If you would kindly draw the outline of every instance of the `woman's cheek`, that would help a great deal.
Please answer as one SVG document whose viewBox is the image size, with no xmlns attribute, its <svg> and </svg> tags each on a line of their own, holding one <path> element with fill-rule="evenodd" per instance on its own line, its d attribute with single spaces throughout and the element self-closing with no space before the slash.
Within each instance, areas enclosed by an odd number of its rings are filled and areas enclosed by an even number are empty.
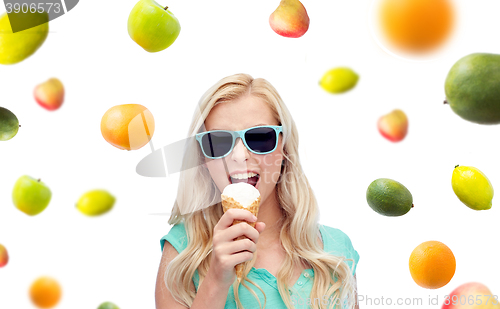
<svg viewBox="0 0 500 309">
<path fill-rule="evenodd" d="M 263 179 L 265 183 L 276 183 L 280 177 L 282 157 L 279 154 L 278 156 L 274 155 L 267 155 L 262 158 L 260 163 L 261 171 L 264 175 L 261 175 L 261 183 Z"/>
<path fill-rule="evenodd" d="M 282 165 L 284 158 L 282 154 L 277 154 L 275 157 L 274 165 L 273 182 L 276 183 L 277 183 L 281 175 L 282 167 Z"/>
<path fill-rule="evenodd" d="M 229 184 L 227 178 L 224 167 L 223 168 L 222 162 L 217 162 L 217 160 L 211 160 L 206 163 L 206 164 L 212 178 L 215 183 L 221 192 L 222 192 L 225 187 L 225 186 Z"/>
</svg>

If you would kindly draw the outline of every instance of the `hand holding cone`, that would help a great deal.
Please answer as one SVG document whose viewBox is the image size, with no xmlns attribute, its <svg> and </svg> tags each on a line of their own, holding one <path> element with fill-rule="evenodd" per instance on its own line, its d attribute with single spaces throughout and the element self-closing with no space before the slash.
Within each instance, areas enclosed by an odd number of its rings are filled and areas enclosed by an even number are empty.
<svg viewBox="0 0 500 309">
<path fill-rule="evenodd" d="M 225 212 L 230 209 L 244 209 L 250 211 L 253 215 L 257 216 L 259 209 L 261 199 L 260 194 L 256 188 L 251 185 L 244 183 L 240 183 L 227 186 L 221 196 L 222 201 L 223 211 Z M 235 266 L 237 280 L 241 282 L 243 275 L 244 270 L 248 262 L 241 263 Z M 244 222 L 255 228 L 256 222 L 250 222 L 238 220 L 234 220 L 232 225 L 235 225 Z M 239 240 L 247 238 L 246 236 L 240 236 L 234 240 Z M 233 190 L 234 186 L 238 186 L 238 190 Z M 253 200 L 254 201 L 249 204 L 247 202 Z M 245 208 L 244 205 L 249 205 Z M 242 203 L 238 202 L 242 200 Z"/>
</svg>

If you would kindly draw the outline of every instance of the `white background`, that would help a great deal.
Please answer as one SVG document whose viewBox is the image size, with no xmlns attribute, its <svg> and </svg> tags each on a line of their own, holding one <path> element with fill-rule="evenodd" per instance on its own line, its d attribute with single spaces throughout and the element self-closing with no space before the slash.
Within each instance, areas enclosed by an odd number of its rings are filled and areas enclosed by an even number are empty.
<svg viewBox="0 0 500 309">
<path fill-rule="evenodd" d="M 498 148 L 499 126 L 477 125 L 463 120 L 444 104 L 444 82 L 448 71 L 459 58 L 474 52 L 499 53 L 500 2 L 493 0 L 458 1 L 460 24 L 456 38 L 442 55 L 423 62 L 408 61 L 389 54 L 379 47 L 370 32 L 370 1 L 323 1 L 303 0 L 311 21 L 309 30 L 302 38 L 294 39 L 281 37 L 271 30 L 268 19 L 280 1 L 202 1 L 162 0 L 181 22 L 181 33 L 174 44 L 162 52 L 149 54 L 129 38 L 126 19 L 136 0 L 108 1 L 85 0 L 67 14 L 51 22 L 48 39 L 33 56 L 18 64 L 0 67 L 0 105 L 16 113 L 22 127 L 14 138 L 0 144 L 0 241 L 9 251 L 10 263 L 0 270 L 0 308 L 32 308 L 27 291 L 33 280 L 42 275 L 54 276 L 63 286 L 63 297 L 57 308 L 95 308 L 104 301 L 112 301 L 123 309 L 154 308 L 154 287 L 161 254 L 159 239 L 169 231 L 168 217 L 150 214 L 170 212 L 177 189 L 178 174 L 163 178 L 148 178 L 135 174 L 136 164 L 151 151 L 149 145 L 135 151 L 122 151 L 106 143 L 100 132 L 100 118 L 112 106 L 129 103 L 143 104 L 153 113 L 156 125 L 153 142 L 156 149 L 186 137 L 192 115 L 202 94 L 221 77 L 241 72 L 268 79 L 278 90 L 291 112 L 299 129 L 301 162 L 319 202 L 322 223 L 340 229 L 349 235 L 361 258 L 357 270 L 359 294 L 373 299 L 422 298 L 423 306 L 401 305 L 400 308 L 440 308 L 445 295 L 463 283 L 477 281 L 487 285 L 495 295 L 500 295 L 498 235 L 499 206 L 494 197 L 492 209 L 478 212 L 468 208 L 454 195 L 451 185 L 452 170 L 456 164 L 477 167 L 487 175 L 496 190 L 500 190 L 500 168 Z M 420 288 L 411 278 L 408 266 L 409 255 L 416 246 L 427 240 L 438 240 L 448 245 L 455 254 L 457 265 L 455 276 L 446 287 L 435 290 Z M 367 205 L 365 193 L 370 182 L 383 176 L 403 183 L 412 193 L 415 206 L 408 214 L 393 219 L 379 215 Z M 11 193 L 15 180 L 25 174 L 42 179 L 52 190 L 53 196 L 48 208 L 38 216 L 30 217 L 13 207 Z M 95 188 L 105 188 L 117 197 L 115 207 L 109 214 L 96 218 L 85 217 L 73 206 L 82 193 Z M 336 96 L 324 92 L 317 83 L 325 71 L 336 66 L 348 66 L 360 74 L 359 84 L 351 92 Z M 37 105 L 32 96 L 33 87 L 51 77 L 58 77 L 65 84 L 66 100 L 59 110 L 50 112 Z M 395 144 L 384 139 L 375 128 L 378 118 L 396 108 L 402 109 L 409 117 L 409 132 L 405 140 Z M 438 296 L 440 305 L 428 306 L 428 298 Z M 366 308 L 386 308 L 361 302 L 360 306 Z"/>
</svg>

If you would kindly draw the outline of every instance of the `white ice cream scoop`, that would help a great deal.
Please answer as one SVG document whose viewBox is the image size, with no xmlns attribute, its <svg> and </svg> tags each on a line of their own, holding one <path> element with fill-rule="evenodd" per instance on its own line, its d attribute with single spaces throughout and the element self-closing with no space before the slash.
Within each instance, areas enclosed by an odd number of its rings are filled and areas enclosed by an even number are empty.
<svg viewBox="0 0 500 309">
<path fill-rule="evenodd" d="M 225 187 L 222 194 L 232 198 L 246 208 L 252 204 L 256 199 L 260 197 L 260 193 L 254 186 L 247 183 L 242 182 L 240 183 L 231 184 Z"/>
</svg>

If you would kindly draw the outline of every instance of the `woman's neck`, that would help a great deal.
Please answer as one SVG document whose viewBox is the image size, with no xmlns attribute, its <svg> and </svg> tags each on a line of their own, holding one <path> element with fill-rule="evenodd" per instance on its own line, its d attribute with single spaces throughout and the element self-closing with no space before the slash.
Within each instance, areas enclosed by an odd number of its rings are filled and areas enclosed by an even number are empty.
<svg viewBox="0 0 500 309">
<path fill-rule="evenodd" d="M 263 232 L 260 234 L 258 243 L 264 247 L 276 242 L 279 238 L 280 233 L 282 225 L 282 212 L 281 207 L 278 202 L 276 194 L 272 194 L 269 198 L 260 205 L 259 209 L 258 218 L 257 222 L 264 222 L 266 226 Z"/>
</svg>

